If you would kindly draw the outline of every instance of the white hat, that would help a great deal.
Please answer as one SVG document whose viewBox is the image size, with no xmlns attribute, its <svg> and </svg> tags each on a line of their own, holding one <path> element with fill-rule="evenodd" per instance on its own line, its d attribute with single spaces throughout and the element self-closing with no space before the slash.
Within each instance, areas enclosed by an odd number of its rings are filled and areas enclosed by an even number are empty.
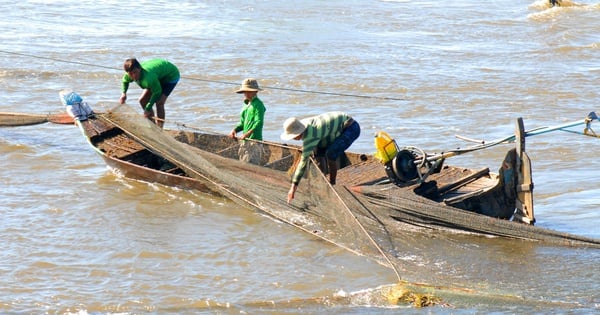
<svg viewBox="0 0 600 315">
<path fill-rule="evenodd" d="M 300 120 L 295 117 L 290 117 L 292 118 L 288 118 L 283 124 L 283 127 L 284 131 L 281 135 L 281 139 L 284 140 L 291 140 L 295 138 L 306 130 L 306 125 L 300 121 Z"/>
</svg>

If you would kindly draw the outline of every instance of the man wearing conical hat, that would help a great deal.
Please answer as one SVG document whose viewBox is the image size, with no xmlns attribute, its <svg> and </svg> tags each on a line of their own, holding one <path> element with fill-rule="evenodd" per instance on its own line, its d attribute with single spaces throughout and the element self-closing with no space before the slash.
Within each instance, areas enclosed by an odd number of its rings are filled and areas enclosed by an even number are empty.
<svg viewBox="0 0 600 315">
<path fill-rule="evenodd" d="M 282 140 L 303 140 L 302 155 L 299 163 L 292 178 L 292 183 L 288 195 L 288 204 L 293 199 L 299 183 L 306 170 L 310 156 L 315 150 L 324 151 L 329 171 L 329 179 L 331 184 L 335 185 L 338 166 L 337 163 L 338 157 L 343 154 L 360 135 L 360 126 L 354 119 L 345 113 L 339 112 L 330 112 L 300 120 L 296 117 L 292 117 L 286 120 L 283 125 L 284 131 L 281 135 Z"/>
</svg>

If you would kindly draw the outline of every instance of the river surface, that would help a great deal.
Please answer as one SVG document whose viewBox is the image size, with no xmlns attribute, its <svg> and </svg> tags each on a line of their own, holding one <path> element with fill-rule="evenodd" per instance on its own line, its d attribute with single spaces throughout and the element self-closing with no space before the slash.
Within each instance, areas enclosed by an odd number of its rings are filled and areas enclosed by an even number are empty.
<svg viewBox="0 0 600 315">
<path fill-rule="evenodd" d="M 175 129 L 178 122 L 215 132 L 229 132 L 238 119 L 242 97 L 234 92 L 245 77 L 256 77 L 264 90 L 259 93 L 267 108 L 264 139 L 278 141 L 282 123 L 289 116 L 301 117 L 342 109 L 359 121 L 363 132 L 350 150 L 372 154 L 374 132 L 384 129 L 400 143 L 435 152 L 471 145 L 454 135 L 490 140 L 512 135 L 516 118 L 523 117 L 526 129 L 581 121 L 600 106 L 600 4 L 594 1 L 564 2 L 565 6 L 549 8 L 545 1 L 306 0 L 302 1 L 39 1 L 0 1 L 0 111 L 32 113 L 62 112 L 58 91 L 72 88 L 97 109 L 105 110 L 117 106 L 124 59 L 167 58 L 178 66 L 183 77 L 168 101 L 166 127 Z M 455 287 L 475 294 L 426 309 L 380 304 L 361 300 L 324 298 L 348 295 L 398 281 L 391 269 L 323 242 L 299 230 L 221 198 L 123 178 L 111 171 L 88 145 L 75 126 L 44 124 L 0 129 L 1 174 L 0 179 L 0 314 L 349 314 L 600 313 L 600 250 L 550 247 L 512 240 L 483 238 L 435 231 L 407 231 L 406 268 L 401 276 L 410 281 Z M 597 156 L 600 139 L 557 131 L 527 138 L 527 149 L 532 160 L 537 226 L 600 239 L 600 160 Z M 450 158 L 447 164 L 498 169 L 509 145 Z M 132 84 L 127 105 L 141 111 L 135 103 L 140 89 Z"/>
</svg>

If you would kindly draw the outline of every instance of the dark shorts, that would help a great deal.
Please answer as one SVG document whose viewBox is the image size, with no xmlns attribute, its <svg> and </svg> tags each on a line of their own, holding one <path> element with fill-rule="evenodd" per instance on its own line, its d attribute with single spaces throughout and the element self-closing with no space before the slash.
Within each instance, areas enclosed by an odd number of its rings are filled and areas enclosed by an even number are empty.
<svg viewBox="0 0 600 315">
<path fill-rule="evenodd" d="M 360 125 L 355 121 L 353 123 L 343 130 L 342 134 L 337 138 L 336 138 L 332 144 L 328 146 L 326 150 L 325 155 L 329 160 L 335 160 L 348 149 L 351 145 L 360 135 Z"/>
<path fill-rule="evenodd" d="M 178 80 L 173 82 L 163 83 L 161 81 L 162 94 L 166 95 L 164 96 L 169 96 L 176 86 L 178 82 Z"/>
</svg>

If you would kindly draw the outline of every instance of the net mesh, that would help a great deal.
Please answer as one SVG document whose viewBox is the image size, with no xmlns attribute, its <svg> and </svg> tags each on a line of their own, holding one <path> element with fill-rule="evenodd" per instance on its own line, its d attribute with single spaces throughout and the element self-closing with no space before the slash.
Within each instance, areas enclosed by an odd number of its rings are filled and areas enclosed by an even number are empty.
<svg viewBox="0 0 600 315">
<path fill-rule="evenodd" d="M 443 303 L 437 297 L 467 306 L 471 303 L 511 304 L 530 303 L 537 305 L 538 301 L 526 301 L 509 295 L 499 294 L 488 294 L 481 290 L 463 290 L 452 283 L 445 287 L 441 286 L 437 265 L 426 260 L 436 261 L 425 254 L 423 259 L 414 261 L 414 255 L 405 255 L 411 252 L 418 251 L 423 253 L 447 250 L 446 241 L 438 240 L 423 243 L 423 238 L 412 236 L 407 224 L 401 224 L 403 220 L 414 222 L 415 211 L 422 210 L 419 214 L 426 226 L 431 217 L 445 219 L 449 215 L 432 204 L 426 204 L 410 195 L 382 198 L 373 198 L 352 193 L 345 186 L 331 186 L 314 161 L 310 161 L 308 169 L 292 203 L 287 204 L 287 193 L 290 183 L 289 172 L 242 162 L 237 159 L 235 144 L 230 147 L 219 148 L 220 155 L 182 143 L 139 114 L 131 112 L 125 105 L 97 117 L 119 127 L 149 150 L 165 158 L 185 171 L 189 176 L 204 181 L 215 191 L 229 198 L 240 205 L 260 211 L 356 254 L 371 257 L 376 261 L 393 269 L 399 279 L 398 284 L 376 288 L 365 294 L 356 294 L 349 298 L 368 299 L 368 304 L 380 304 L 372 300 L 381 300 L 382 306 L 387 303 L 396 304 L 405 296 L 423 301 L 431 301 L 435 304 Z M 438 285 L 418 285 L 414 281 L 424 281 Z M 524 225 L 519 225 L 514 229 L 529 229 Z M 300 153 L 297 149 L 293 155 L 296 160 Z M 401 269 L 404 280 L 400 280 L 399 271 Z M 438 243 L 437 250 L 429 247 Z M 481 225 L 489 224 L 481 219 Z"/>
<path fill-rule="evenodd" d="M 289 205 L 287 201 L 287 193 L 290 186 L 289 172 L 281 171 L 244 162 L 199 149 L 180 142 L 137 113 L 131 113 L 126 106 L 120 106 L 98 117 L 118 126 L 154 153 L 163 157 L 184 170 L 190 176 L 207 182 L 213 190 L 226 196 L 238 204 L 261 211 L 354 253 L 374 258 L 380 263 L 395 268 L 390 262 L 384 252 L 390 248 L 383 249 L 376 239 L 382 240 L 383 245 L 387 236 L 375 218 L 356 218 L 340 197 L 339 193 L 349 193 L 341 189 L 333 189 L 324 175 L 318 169 L 313 159 L 309 164 L 305 177 L 299 186 L 294 199 Z M 374 232 L 368 233 L 362 224 L 369 225 Z M 300 152 L 296 151 L 295 158 L 299 157 Z"/>
</svg>

